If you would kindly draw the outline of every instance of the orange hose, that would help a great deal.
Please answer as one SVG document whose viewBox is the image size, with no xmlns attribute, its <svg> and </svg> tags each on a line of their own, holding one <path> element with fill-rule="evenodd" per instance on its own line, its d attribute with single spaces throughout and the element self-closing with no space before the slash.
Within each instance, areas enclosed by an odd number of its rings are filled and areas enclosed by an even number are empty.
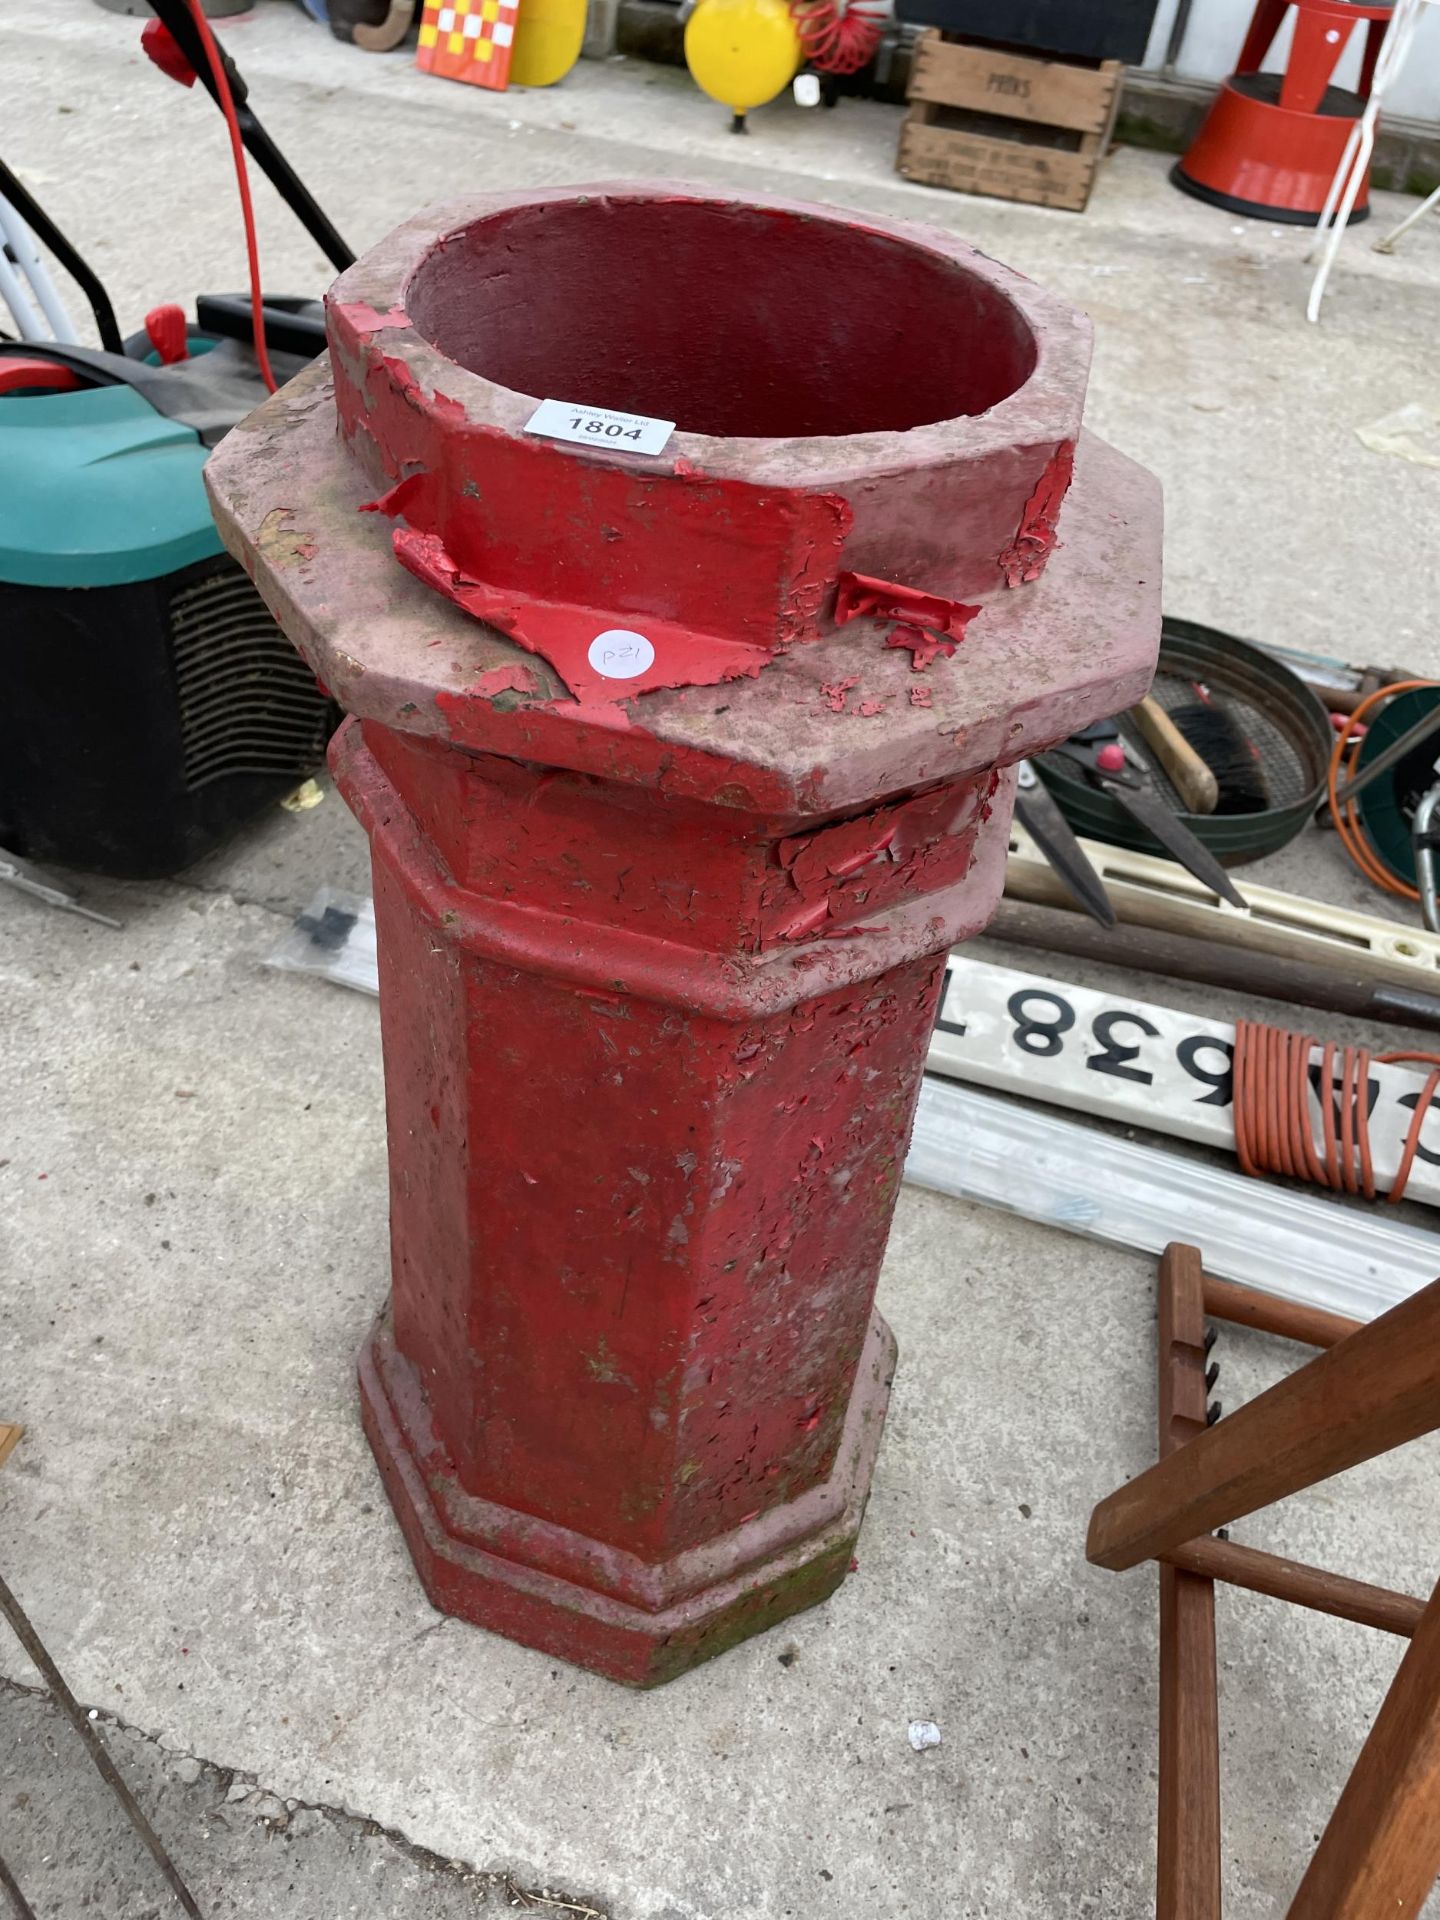
<svg viewBox="0 0 1440 1920">
<path fill-rule="evenodd" d="M 1246 1175 L 1276 1174 L 1308 1179 L 1324 1188 L 1376 1198 L 1369 1126 L 1371 1064 L 1421 1063 L 1431 1069 L 1417 1102 L 1387 1199 L 1393 1204 L 1402 1198 L 1418 1151 L 1421 1130 L 1440 1086 L 1440 1054 L 1403 1050 L 1374 1055 L 1364 1048 L 1323 1046 L 1318 1071 L 1321 1141 L 1317 1149 L 1310 1114 L 1310 1058 L 1318 1042 L 1303 1033 L 1243 1020 L 1236 1022 L 1233 1062 L 1233 1109 L 1237 1159 Z"/>
<path fill-rule="evenodd" d="M 1416 888 L 1394 877 L 1379 860 L 1363 837 L 1356 803 L 1336 804 L 1342 772 L 1347 780 L 1357 771 L 1361 741 L 1354 733 L 1357 726 L 1363 730 L 1368 715 L 1374 707 L 1396 694 L 1440 684 L 1429 679 L 1410 679 L 1377 689 L 1359 702 L 1335 742 L 1327 772 L 1327 792 L 1332 820 L 1343 850 L 1371 883 L 1390 893 L 1417 902 L 1420 896 Z"/>
<path fill-rule="evenodd" d="M 188 0 L 189 10 L 202 42 L 215 82 L 219 101 L 229 134 L 244 226 L 250 287 L 254 347 L 262 379 L 269 392 L 274 393 L 278 387 L 270 363 L 264 329 L 263 300 L 258 257 L 258 243 L 242 137 L 227 73 L 201 0 Z"/>
<path fill-rule="evenodd" d="M 1371 1064 L 1418 1063 L 1432 1068 L 1417 1101 L 1388 1197 L 1392 1203 L 1402 1198 L 1418 1151 L 1421 1129 L 1440 1088 L 1440 1054 L 1402 1050 L 1372 1056 L 1366 1048 L 1323 1046 L 1318 1066 L 1320 1142 L 1315 1141 L 1310 1112 L 1310 1059 L 1318 1043 L 1309 1035 L 1256 1022 L 1237 1021 L 1233 1061 L 1233 1105 L 1237 1159 L 1247 1175 L 1276 1173 L 1371 1199 L 1376 1195 L 1369 1126 Z M 1396 694 L 1440 684 L 1429 679 L 1410 679 L 1380 688 L 1360 700 L 1335 742 L 1327 770 L 1327 792 L 1332 820 L 1343 850 L 1373 884 L 1394 895 L 1418 901 L 1418 890 L 1390 874 L 1365 840 L 1355 803 L 1338 804 L 1339 785 L 1357 772 L 1361 738 L 1370 712 Z"/>
</svg>

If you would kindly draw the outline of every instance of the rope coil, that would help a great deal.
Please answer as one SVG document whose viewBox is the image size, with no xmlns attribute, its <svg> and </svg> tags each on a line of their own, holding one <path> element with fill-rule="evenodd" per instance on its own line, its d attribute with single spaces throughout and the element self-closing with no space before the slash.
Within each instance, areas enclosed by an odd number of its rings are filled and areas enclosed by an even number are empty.
<svg viewBox="0 0 1440 1920">
<path fill-rule="evenodd" d="M 1417 889 L 1391 875 L 1372 851 L 1365 838 L 1355 802 L 1336 804 L 1342 773 L 1347 782 L 1357 770 L 1362 739 L 1372 709 L 1395 695 L 1437 684 L 1432 680 L 1418 678 L 1392 683 L 1375 690 L 1358 703 L 1334 745 L 1327 773 L 1327 794 L 1332 820 L 1342 848 L 1371 883 L 1390 893 L 1417 902 L 1420 896 Z"/>
<path fill-rule="evenodd" d="M 1320 1043 L 1307 1034 L 1244 1019 L 1236 1023 L 1233 1062 L 1233 1109 L 1237 1159 L 1246 1175 L 1278 1174 L 1374 1200 L 1376 1193 L 1369 1127 L 1371 1065 L 1421 1064 L 1431 1069 L 1420 1094 L 1387 1198 L 1392 1205 L 1402 1199 L 1417 1154 L 1422 1127 L 1440 1086 L 1440 1054 L 1403 1050 L 1372 1055 L 1367 1048 L 1323 1044 L 1317 1074 L 1322 1138 L 1317 1148 L 1310 1112 L 1311 1054 Z"/>
<path fill-rule="evenodd" d="M 861 0 L 852 0 L 842 11 L 838 0 L 790 0 L 790 12 L 809 64 L 821 72 L 838 75 L 854 74 L 867 65 L 877 50 L 883 34 L 885 15 L 870 12 Z"/>
</svg>

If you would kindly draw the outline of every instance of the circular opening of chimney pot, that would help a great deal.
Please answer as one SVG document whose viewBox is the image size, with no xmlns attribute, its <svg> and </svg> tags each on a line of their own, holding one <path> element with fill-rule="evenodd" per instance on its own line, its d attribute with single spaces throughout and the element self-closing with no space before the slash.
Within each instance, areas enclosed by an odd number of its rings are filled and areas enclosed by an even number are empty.
<svg viewBox="0 0 1440 1920">
<path fill-rule="evenodd" d="M 912 243 L 804 214 L 698 201 L 600 198 L 509 210 L 452 233 L 417 266 L 406 293 L 407 312 L 416 328 L 453 362 L 516 392 L 672 419 L 682 432 L 733 438 L 827 437 L 899 431 L 988 410 L 1019 389 L 1036 366 L 1036 343 L 1024 316 L 989 279 Z"/>
</svg>

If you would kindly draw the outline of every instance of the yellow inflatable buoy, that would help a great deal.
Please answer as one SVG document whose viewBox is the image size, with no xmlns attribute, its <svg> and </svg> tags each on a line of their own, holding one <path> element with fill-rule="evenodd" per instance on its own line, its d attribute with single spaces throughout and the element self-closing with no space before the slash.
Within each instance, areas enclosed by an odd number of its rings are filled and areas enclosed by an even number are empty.
<svg viewBox="0 0 1440 1920">
<path fill-rule="evenodd" d="M 540 87 L 554 84 L 570 71 L 579 57 L 586 24 L 587 0 L 523 0 L 516 18 L 509 83 L 523 87 Z"/>
<path fill-rule="evenodd" d="M 744 116 L 749 110 L 774 98 L 792 81 L 802 62 L 803 49 L 786 0 L 699 0 L 685 27 L 684 47 L 688 67 L 698 86 L 709 96 L 732 109 L 734 131 L 744 131 Z"/>
</svg>

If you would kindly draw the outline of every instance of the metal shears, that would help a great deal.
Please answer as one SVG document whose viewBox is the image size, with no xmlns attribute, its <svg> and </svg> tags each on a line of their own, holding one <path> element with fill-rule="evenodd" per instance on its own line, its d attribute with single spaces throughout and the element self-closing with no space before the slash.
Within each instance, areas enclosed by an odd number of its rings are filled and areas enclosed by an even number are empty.
<svg viewBox="0 0 1440 1920">
<path fill-rule="evenodd" d="M 1216 858 L 1177 817 L 1156 788 L 1148 766 L 1111 720 L 1092 724 L 1049 751 L 1080 767 L 1092 784 L 1115 800 L 1167 853 L 1210 890 L 1237 908 L 1247 909 L 1247 903 Z"/>
<path fill-rule="evenodd" d="M 1015 815 L 1050 865 L 1087 913 L 1106 929 L 1114 929 L 1118 917 L 1101 878 L 1080 845 L 1073 830 L 1028 758 L 1018 763 Z"/>
</svg>

